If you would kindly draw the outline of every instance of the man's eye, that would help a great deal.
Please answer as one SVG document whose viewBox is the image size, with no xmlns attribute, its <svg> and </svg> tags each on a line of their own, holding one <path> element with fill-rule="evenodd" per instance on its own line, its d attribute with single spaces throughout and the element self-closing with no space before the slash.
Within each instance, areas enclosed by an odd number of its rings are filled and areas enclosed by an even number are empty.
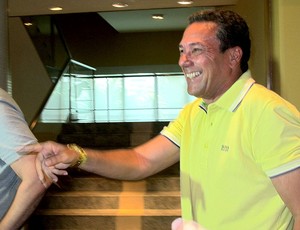
<svg viewBox="0 0 300 230">
<path fill-rule="evenodd" d="M 199 54 L 203 52 L 203 49 L 201 48 L 193 48 L 192 50 L 192 54 L 195 55 Z"/>
</svg>

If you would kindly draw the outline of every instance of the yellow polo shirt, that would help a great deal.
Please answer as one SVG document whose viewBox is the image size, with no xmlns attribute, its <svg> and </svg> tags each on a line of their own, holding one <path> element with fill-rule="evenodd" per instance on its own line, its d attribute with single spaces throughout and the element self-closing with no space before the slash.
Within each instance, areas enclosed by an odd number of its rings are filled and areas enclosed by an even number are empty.
<svg viewBox="0 0 300 230">
<path fill-rule="evenodd" d="M 293 222 L 291 214 L 279 196 L 272 184 L 270 178 L 300 167 L 300 115 L 296 108 L 273 92 L 260 85 L 256 84 L 251 77 L 250 71 L 246 71 L 232 87 L 215 102 L 206 106 L 200 98 L 186 106 L 175 120 L 162 130 L 161 134 L 165 136 L 181 148 L 180 159 L 182 216 L 186 220 L 195 220 L 209 230 L 254 230 L 258 229 L 267 230 L 292 229 Z"/>
</svg>

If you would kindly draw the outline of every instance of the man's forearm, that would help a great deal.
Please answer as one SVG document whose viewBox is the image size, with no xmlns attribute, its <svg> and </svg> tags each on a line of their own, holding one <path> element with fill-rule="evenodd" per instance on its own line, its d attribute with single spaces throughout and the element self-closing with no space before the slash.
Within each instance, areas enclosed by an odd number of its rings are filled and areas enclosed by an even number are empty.
<svg viewBox="0 0 300 230">
<path fill-rule="evenodd" d="M 87 154 L 87 160 L 83 164 L 79 166 L 82 170 L 88 171 L 107 177 L 124 180 L 139 180 L 152 175 L 178 162 L 179 158 L 179 148 L 161 134 L 151 140 L 141 145 L 131 149 L 108 150 L 108 151 L 85 149 Z"/>
<path fill-rule="evenodd" d="M 0 230 L 7 230 L 16 229 L 20 228 L 35 209 L 39 203 L 44 194 L 46 189 L 44 187 L 39 181 L 33 183 L 29 183 L 23 182 L 21 183 L 11 206 L 6 214 L 3 218 L 0 223 Z"/>
<path fill-rule="evenodd" d="M 133 149 L 122 149 L 110 151 L 100 151 L 89 149 L 85 149 L 88 154 L 88 158 L 86 162 L 80 166 L 81 169 L 107 177 L 117 179 L 128 180 L 132 180 L 141 179 L 141 169 L 140 171 L 142 161 L 139 156 L 135 153 Z"/>
</svg>

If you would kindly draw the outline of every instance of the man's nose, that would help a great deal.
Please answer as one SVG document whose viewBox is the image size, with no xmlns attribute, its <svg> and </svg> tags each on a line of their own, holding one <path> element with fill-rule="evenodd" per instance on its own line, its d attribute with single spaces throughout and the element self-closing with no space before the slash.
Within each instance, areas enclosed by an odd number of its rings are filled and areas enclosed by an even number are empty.
<svg viewBox="0 0 300 230">
<path fill-rule="evenodd" d="M 189 55 L 187 54 L 181 54 L 179 58 L 179 66 L 183 67 L 191 64 L 191 60 Z"/>
</svg>

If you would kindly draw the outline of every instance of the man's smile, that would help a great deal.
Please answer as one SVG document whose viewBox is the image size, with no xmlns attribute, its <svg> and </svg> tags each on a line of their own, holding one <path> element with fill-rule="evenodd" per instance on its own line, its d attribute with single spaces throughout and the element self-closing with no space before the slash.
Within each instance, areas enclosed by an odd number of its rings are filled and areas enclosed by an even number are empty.
<svg viewBox="0 0 300 230">
<path fill-rule="evenodd" d="M 197 72 L 185 73 L 185 76 L 188 78 L 192 79 L 201 75 L 202 72 L 198 71 Z"/>
</svg>

